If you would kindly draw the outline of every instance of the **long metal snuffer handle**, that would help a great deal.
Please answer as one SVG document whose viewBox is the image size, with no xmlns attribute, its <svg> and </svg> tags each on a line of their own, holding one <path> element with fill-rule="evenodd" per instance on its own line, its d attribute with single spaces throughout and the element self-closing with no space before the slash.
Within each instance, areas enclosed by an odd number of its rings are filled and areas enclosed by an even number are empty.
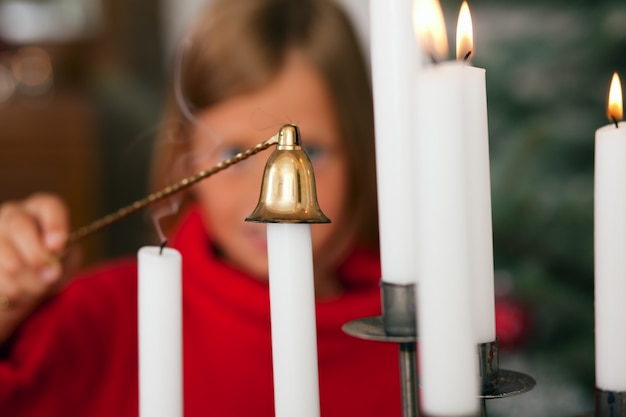
<svg viewBox="0 0 626 417">
<path fill-rule="evenodd" d="M 206 170 L 201 171 L 161 190 L 151 194 L 95 221 L 72 232 L 68 239 L 68 245 L 73 244 L 105 228 L 113 223 L 126 217 L 152 204 L 190 187 L 200 181 L 208 177 L 250 157 L 278 143 L 280 132 L 265 141 L 254 146 Z"/>
</svg>

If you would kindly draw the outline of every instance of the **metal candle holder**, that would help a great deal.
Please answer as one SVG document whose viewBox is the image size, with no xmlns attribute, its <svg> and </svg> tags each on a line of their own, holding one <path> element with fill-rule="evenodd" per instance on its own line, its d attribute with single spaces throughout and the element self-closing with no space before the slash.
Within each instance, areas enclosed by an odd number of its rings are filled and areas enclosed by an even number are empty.
<svg viewBox="0 0 626 417">
<path fill-rule="evenodd" d="M 585 414 L 579 417 L 626 417 L 626 392 L 622 391 L 613 391 L 596 388 L 595 391 L 595 409 L 593 412 Z"/>
<path fill-rule="evenodd" d="M 403 417 L 416 417 L 420 415 L 417 397 L 418 387 L 416 352 L 417 335 L 415 293 L 415 284 L 393 284 L 382 282 L 381 286 L 382 316 L 369 317 L 355 320 L 344 324 L 343 329 L 346 334 L 362 339 L 383 342 L 398 343 L 400 356 L 400 369 Z M 497 341 L 478 344 L 479 365 L 481 384 L 481 416 L 487 417 L 486 404 L 486 399 L 504 398 L 524 393 L 532 389 L 536 383 L 533 378 L 523 373 L 499 368 L 499 353 Z M 614 417 L 626 417 L 618 414 Z"/>
<path fill-rule="evenodd" d="M 595 417 L 626 417 L 626 392 L 622 391 L 609 391 L 597 389 L 595 391 Z"/>
<path fill-rule="evenodd" d="M 479 365 L 481 380 L 481 399 L 489 399 L 504 398 L 521 394 L 530 390 L 535 386 L 536 382 L 533 378 L 526 374 L 511 370 L 499 369 L 499 353 L 497 340 L 492 342 L 482 343 L 478 345 L 479 359 Z"/>
<path fill-rule="evenodd" d="M 367 340 L 394 343 L 398 343 L 399 351 L 403 417 L 419 417 L 416 347 L 417 337 L 416 333 L 415 284 L 409 284 L 405 285 L 382 282 L 381 287 L 382 316 L 369 317 L 355 320 L 344 324 L 343 331 L 351 336 Z"/>
<path fill-rule="evenodd" d="M 530 390 L 536 385 L 536 381 L 528 375 L 520 372 L 509 370 L 499 368 L 499 352 L 497 340 L 490 342 L 478 344 L 479 365 L 481 388 L 481 416 L 486 417 L 487 411 L 486 400 L 490 399 L 505 398 L 521 394 Z"/>
</svg>

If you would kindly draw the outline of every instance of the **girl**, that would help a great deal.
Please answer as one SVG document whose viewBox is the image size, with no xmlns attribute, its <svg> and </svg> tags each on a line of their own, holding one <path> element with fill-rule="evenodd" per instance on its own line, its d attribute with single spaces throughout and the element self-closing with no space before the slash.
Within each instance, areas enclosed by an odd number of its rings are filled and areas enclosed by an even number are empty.
<svg viewBox="0 0 626 417">
<path fill-rule="evenodd" d="M 165 128 L 156 149 L 152 177 L 155 190 L 216 163 L 273 136 L 284 122 L 297 123 L 315 168 L 319 205 L 333 223 L 313 226 L 313 235 L 321 411 L 322 417 L 369 416 L 400 416 L 401 410 L 397 346 L 359 340 L 343 334 L 340 327 L 349 320 L 380 314 L 372 106 L 368 77 L 355 35 L 344 15 L 329 0 L 215 0 L 194 26 L 179 55 L 164 121 Z M 68 213 L 63 203 L 54 196 L 38 194 L 24 201 L 4 204 L 0 209 L 0 409 L 5 416 L 134 416 L 138 415 L 136 260 L 115 260 L 77 276 L 60 292 L 70 274 L 66 260 L 62 265 L 54 254 L 64 250 L 68 232 Z M 265 158 L 257 155 L 195 186 L 186 197 L 174 226 L 166 229 L 172 245 L 183 255 L 183 296 L 184 416 L 274 416 L 273 404 L 267 254 L 264 225 L 243 222 L 256 205 Z"/>
</svg>

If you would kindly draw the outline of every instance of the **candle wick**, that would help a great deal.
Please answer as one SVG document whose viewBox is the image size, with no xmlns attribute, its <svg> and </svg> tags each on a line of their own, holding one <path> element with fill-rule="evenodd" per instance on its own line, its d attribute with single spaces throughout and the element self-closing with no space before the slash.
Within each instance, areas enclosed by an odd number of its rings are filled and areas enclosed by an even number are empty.
<svg viewBox="0 0 626 417">
<path fill-rule="evenodd" d="M 470 50 L 464 55 L 463 60 L 465 62 L 469 61 L 469 59 L 473 52 L 474 51 Z"/>
<path fill-rule="evenodd" d="M 613 122 L 614 122 L 616 128 L 619 128 L 619 119 L 618 121 L 617 117 L 613 116 L 611 117 Z"/>
<path fill-rule="evenodd" d="M 168 241 L 167 240 L 166 238 L 161 244 L 160 247 L 159 255 L 162 255 L 164 249 Z"/>
<path fill-rule="evenodd" d="M 431 53 L 428 54 L 428 55 L 433 65 L 437 65 L 438 64 L 438 60 L 435 54 Z"/>
</svg>

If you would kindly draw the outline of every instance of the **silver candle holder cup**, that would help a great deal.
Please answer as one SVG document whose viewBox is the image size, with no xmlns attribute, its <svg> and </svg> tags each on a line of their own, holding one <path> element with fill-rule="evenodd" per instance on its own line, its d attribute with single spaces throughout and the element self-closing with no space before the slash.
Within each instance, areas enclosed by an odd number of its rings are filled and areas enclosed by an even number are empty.
<svg viewBox="0 0 626 417">
<path fill-rule="evenodd" d="M 604 390 L 596 387 L 594 395 L 594 400 L 595 406 L 593 411 L 580 416 L 578 417 L 626 417 L 626 392 L 622 391 Z"/>
<path fill-rule="evenodd" d="M 417 337 L 415 284 L 395 284 L 382 281 L 381 284 L 381 301 L 383 322 L 385 333 L 391 336 L 406 336 Z"/>
<path fill-rule="evenodd" d="M 626 417 L 626 392 L 622 391 L 617 391 L 603 390 L 596 388 L 595 393 L 595 417 Z"/>
<path fill-rule="evenodd" d="M 493 341 L 478 344 L 479 367 L 481 391 L 481 399 L 487 399 L 504 398 L 521 394 L 530 390 L 536 385 L 536 381 L 530 376 L 520 372 L 499 368 L 499 350 L 497 339 Z"/>
</svg>

